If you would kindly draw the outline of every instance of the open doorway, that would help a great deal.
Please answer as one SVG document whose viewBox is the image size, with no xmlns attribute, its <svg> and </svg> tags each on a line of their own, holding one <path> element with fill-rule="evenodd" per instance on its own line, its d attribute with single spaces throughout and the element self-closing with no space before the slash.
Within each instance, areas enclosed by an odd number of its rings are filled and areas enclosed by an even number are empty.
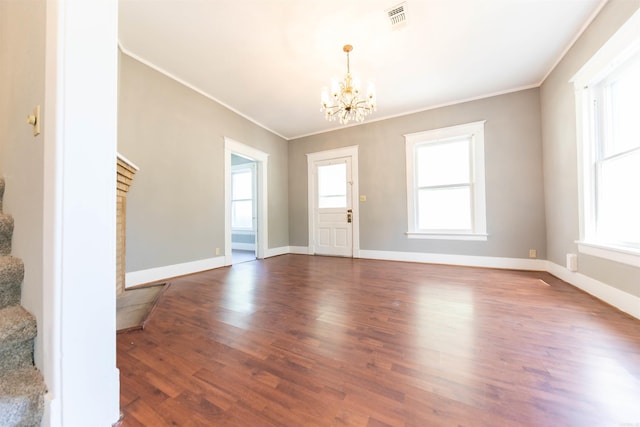
<svg viewBox="0 0 640 427">
<path fill-rule="evenodd" d="M 257 238 L 257 200 L 256 162 L 251 159 L 232 153 L 231 158 L 231 232 L 232 265 L 243 262 L 252 261 L 257 258 L 256 244 Z"/>
<path fill-rule="evenodd" d="M 238 142 L 225 136 L 225 265 L 231 265 L 250 260 L 261 259 L 266 256 L 268 238 L 267 237 L 267 181 L 268 155 L 261 151 Z"/>
</svg>

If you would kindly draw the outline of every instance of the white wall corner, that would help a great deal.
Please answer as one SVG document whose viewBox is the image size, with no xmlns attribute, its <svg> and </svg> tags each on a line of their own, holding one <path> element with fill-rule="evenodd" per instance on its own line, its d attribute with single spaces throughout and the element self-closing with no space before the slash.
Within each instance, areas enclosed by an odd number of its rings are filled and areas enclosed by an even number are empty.
<svg viewBox="0 0 640 427">
<path fill-rule="evenodd" d="M 640 297 L 625 292 L 583 274 L 569 271 L 566 267 L 547 261 L 548 266 L 547 271 L 551 274 L 568 283 L 634 317 L 640 320 Z"/>
</svg>

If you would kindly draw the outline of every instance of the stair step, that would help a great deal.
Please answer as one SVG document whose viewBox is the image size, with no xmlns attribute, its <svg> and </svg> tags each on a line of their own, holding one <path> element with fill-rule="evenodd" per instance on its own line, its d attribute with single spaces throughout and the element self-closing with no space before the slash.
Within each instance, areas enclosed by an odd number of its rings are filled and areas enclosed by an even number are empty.
<svg viewBox="0 0 640 427">
<path fill-rule="evenodd" d="M 11 216 L 3 213 L 3 200 L 5 181 L 0 176 L 0 427 L 11 426 L 36 427 L 41 425 L 44 409 L 44 396 L 46 389 L 42 375 L 34 366 L 33 361 L 34 339 L 37 333 L 36 318 L 20 305 L 20 289 L 24 276 L 24 264 L 20 259 L 10 256 L 14 222 Z"/>
<path fill-rule="evenodd" d="M 4 256 L 11 254 L 11 243 L 14 225 L 13 217 L 7 214 L 0 213 L 0 255 Z"/>
<path fill-rule="evenodd" d="M 43 414 L 44 406 L 44 395 L 47 391 L 41 373 L 34 367 L 29 367 L 2 374 L 0 374 L 0 426 L 18 426 L 33 427 L 40 426 Z"/>
<path fill-rule="evenodd" d="M 21 287 L 24 277 L 24 265 L 21 259 L 10 256 L 0 256 L 0 308 L 12 305 L 16 305 L 20 303 Z"/>
<path fill-rule="evenodd" d="M 11 370 L 33 366 L 33 341 L 37 333 L 37 329 L 35 317 L 19 305 L 1 308 L 0 311 L 0 375 L 4 375 Z"/>
</svg>

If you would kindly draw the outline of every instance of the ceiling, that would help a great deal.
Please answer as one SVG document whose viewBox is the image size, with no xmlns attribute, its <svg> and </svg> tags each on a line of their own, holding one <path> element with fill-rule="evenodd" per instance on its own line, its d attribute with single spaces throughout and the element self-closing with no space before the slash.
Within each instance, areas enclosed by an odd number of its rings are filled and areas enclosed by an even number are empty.
<svg viewBox="0 0 640 427">
<path fill-rule="evenodd" d="M 341 127 L 337 122 L 327 122 L 320 110 L 320 92 L 335 79 L 341 79 L 346 71 L 346 59 L 342 46 L 350 43 L 354 48 L 350 55 L 351 71 L 364 82 L 372 82 L 376 89 L 378 108 L 365 122 L 386 118 L 501 93 L 538 86 L 603 4 L 605 0 L 407 0 L 405 4 L 407 20 L 402 28 L 392 29 L 386 11 L 401 2 L 396 0 L 119 0 L 119 40 L 122 51 L 173 77 L 287 140 Z"/>
</svg>

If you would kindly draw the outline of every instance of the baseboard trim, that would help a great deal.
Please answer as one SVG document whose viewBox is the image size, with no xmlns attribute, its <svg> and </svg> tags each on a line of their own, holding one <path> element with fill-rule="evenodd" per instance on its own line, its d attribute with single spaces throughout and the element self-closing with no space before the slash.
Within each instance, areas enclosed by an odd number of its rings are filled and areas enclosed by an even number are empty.
<svg viewBox="0 0 640 427">
<path fill-rule="evenodd" d="M 290 248 L 289 246 L 283 246 L 285 247 L 272 248 L 268 248 L 264 258 L 267 258 L 286 254 L 291 253 Z"/>
<path fill-rule="evenodd" d="M 41 425 L 43 427 L 61 427 L 61 416 L 60 399 L 55 399 L 52 392 L 48 391 L 44 396 L 44 410 L 43 417 Z"/>
<path fill-rule="evenodd" d="M 288 253 L 296 254 L 309 255 L 313 255 L 313 253 L 310 248 L 311 247 L 295 246 L 290 246 L 290 252 Z"/>
<path fill-rule="evenodd" d="M 607 284 L 580 273 L 572 272 L 560 265 L 547 260 L 547 272 L 597 298 L 630 315 L 640 320 L 640 297 L 627 293 Z"/>
<path fill-rule="evenodd" d="M 171 265 L 143 270 L 125 273 L 125 289 L 135 286 L 143 284 L 165 280 L 171 278 L 199 272 L 222 267 L 225 265 L 225 256 L 218 257 Z"/>
<path fill-rule="evenodd" d="M 546 271 L 546 260 L 477 256 L 459 255 L 415 252 L 380 251 L 370 250 L 360 250 L 359 258 L 423 263 L 455 265 L 464 266 L 522 270 Z"/>
</svg>

